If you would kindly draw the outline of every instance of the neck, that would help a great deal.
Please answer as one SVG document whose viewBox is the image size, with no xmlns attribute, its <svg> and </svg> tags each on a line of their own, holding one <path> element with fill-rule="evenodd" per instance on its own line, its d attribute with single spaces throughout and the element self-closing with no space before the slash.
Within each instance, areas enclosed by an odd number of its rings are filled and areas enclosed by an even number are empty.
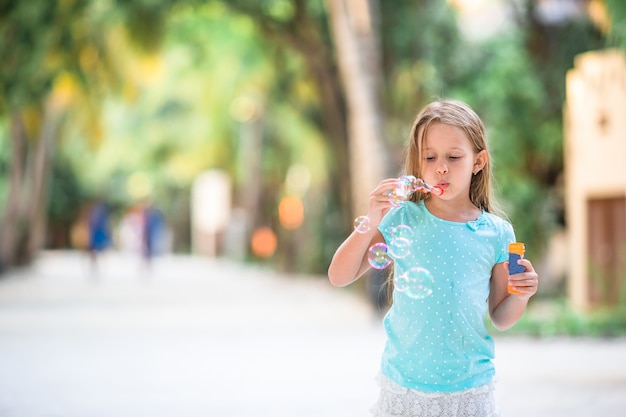
<svg viewBox="0 0 626 417">
<path fill-rule="evenodd" d="M 431 197 L 425 200 L 425 204 L 430 213 L 444 220 L 459 222 L 466 222 L 476 220 L 481 213 L 481 210 L 477 207 L 468 199 L 462 201 L 444 200 L 435 197 Z"/>
</svg>

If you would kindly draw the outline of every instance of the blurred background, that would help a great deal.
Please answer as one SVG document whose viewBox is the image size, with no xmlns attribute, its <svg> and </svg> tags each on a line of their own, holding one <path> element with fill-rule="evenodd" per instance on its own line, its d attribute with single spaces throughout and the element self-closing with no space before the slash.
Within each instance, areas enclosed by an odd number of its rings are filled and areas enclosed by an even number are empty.
<svg viewBox="0 0 626 417">
<path fill-rule="evenodd" d="M 0 271 L 30 263 L 41 249 L 87 250 L 95 256 L 102 250 L 136 252 L 148 259 L 163 253 L 192 253 L 272 266 L 280 271 L 324 274 L 335 249 L 352 228 L 352 219 L 365 212 L 366 195 L 381 178 L 400 174 L 401 154 L 413 117 L 426 102 L 439 97 L 459 98 L 471 104 L 485 120 L 495 165 L 497 196 L 543 278 L 539 298 L 559 299 L 560 308 L 623 307 L 625 222 L 623 170 L 600 173 L 578 156 L 598 149 L 599 169 L 609 166 L 601 155 L 624 153 L 623 97 L 626 6 L 618 0 L 516 0 L 352 2 L 281 0 L 251 1 L 72 0 L 55 2 L 6 0 L 0 7 L 0 210 Z M 566 86 L 567 74 L 580 79 L 586 90 Z M 590 63 L 574 74 L 576 59 Z M 373 276 L 365 287 L 377 285 L 381 278 Z"/>
<path fill-rule="evenodd" d="M 620 0 L 324 0 L 1 0 L 0 11 L 0 283 L 16 285 L 28 276 L 82 277 L 96 274 L 130 280 L 135 269 L 122 266 L 132 258 L 158 278 L 192 269 L 239 275 L 238 266 L 278 274 L 285 283 L 306 275 L 314 284 L 328 285 L 325 274 L 334 251 L 352 229 L 354 218 L 366 212 L 367 194 L 383 178 L 400 175 L 403 148 L 413 119 L 425 103 L 441 97 L 465 100 L 483 117 L 495 166 L 497 196 L 540 275 L 542 284 L 523 319 L 508 333 L 541 336 L 622 336 L 626 335 L 626 173 L 622 164 L 626 149 L 626 3 Z M 342 291 L 384 313 L 386 299 L 383 273 L 374 272 Z M 6 291 L 3 313 L 23 311 L 14 304 L 30 290 Z M 63 289 L 59 282 L 47 280 L 49 288 Z M 162 258 L 175 262 L 159 267 Z M 26 304 L 37 306 L 37 297 Z"/>
</svg>

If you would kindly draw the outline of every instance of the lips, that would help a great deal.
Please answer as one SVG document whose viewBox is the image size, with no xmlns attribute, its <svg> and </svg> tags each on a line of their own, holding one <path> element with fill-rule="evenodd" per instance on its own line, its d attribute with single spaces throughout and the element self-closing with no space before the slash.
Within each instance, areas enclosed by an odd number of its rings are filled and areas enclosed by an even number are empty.
<svg viewBox="0 0 626 417">
<path fill-rule="evenodd" d="M 436 185 L 431 188 L 430 192 L 436 196 L 440 196 L 444 194 L 445 190 L 449 185 L 449 183 L 442 181 Z"/>
</svg>

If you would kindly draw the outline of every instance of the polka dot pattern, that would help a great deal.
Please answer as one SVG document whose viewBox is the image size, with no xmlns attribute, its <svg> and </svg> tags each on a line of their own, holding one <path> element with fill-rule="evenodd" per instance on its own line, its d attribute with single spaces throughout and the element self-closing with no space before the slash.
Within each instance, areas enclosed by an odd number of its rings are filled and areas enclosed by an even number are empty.
<svg viewBox="0 0 626 417">
<path fill-rule="evenodd" d="M 494 355 L 493 342 L 484 325 L 491 272 L 494 265 L 507 259 L 507 243 L 516 240 L 511 225 L 497 216 L 484 212 L 475 221 L 467 223 L 452 222 L 440 219 L 428 212 L 423 202 L 413 203 L 409 202 L 391 210 L 379 225 L 379 229 L 388 242 L 390 230 L 401 224 L 409 225 L 415 233 L 412 247 L 409 256 L 395 260 L 394 273 L 399 275 L 417 265 L 429 269 L 435 281 L 432 295 L 421 299 L 412 298 L 401 292 L 394 291 L 394 302 L 383 322 L 388 338 L 382 358 L 381 372 L 400 386 L 430 392 L 449 392 L 467 389 L 487 383 L 492 379 L 494 372 L 492 360 Z"/>
</svg>

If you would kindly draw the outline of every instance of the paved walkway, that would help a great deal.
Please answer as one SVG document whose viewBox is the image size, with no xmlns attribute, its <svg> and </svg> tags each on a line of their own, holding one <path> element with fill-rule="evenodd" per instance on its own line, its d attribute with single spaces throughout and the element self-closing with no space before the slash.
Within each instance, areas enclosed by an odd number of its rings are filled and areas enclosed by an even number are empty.
<svg viewBox="0 0 626 417">
<path fill-rule="evenodd" d="M 159 259 L 148 273 L 136 259 L 110 254 L 101 260 L 97 275 L 80 253 L 46 252 L 33 267 L 0 277 L 0 417 L 288 417 L 349 417 L 366 416 L 378 393 L 374 378 L 385 339 L 379 320 L 367 303 L 351 289 L 332 288 L 323 277 L 280 276 L 267 269 L 202 258 L 178 256 Z M 499 377 L 497 396 L 504 417 L 551 417 L 626 416 L 626 340 L 535 340 L 499 337 L 496 342 Z"/>
</svg>

